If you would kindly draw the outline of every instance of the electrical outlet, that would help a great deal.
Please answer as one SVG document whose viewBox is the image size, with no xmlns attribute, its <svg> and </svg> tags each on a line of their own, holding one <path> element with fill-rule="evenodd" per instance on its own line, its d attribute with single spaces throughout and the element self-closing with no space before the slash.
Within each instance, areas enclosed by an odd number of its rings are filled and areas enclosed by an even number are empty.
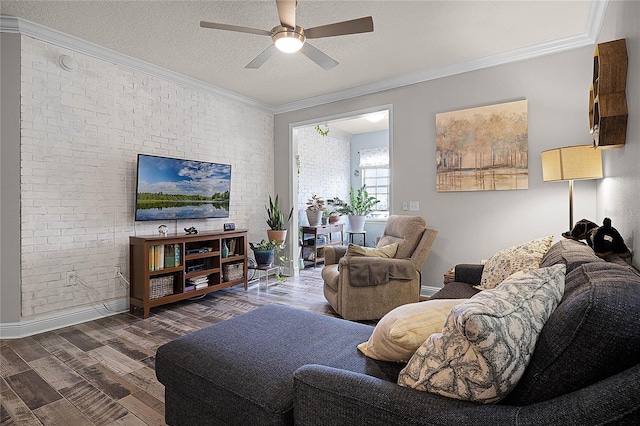
<svg viewBox="0 0 640 426">
<path fill-rule="evenodd" d="M 408 211 L 408 204 L 405 200 L 405 202 L 402 202 L 402 210 L 404 211 Z"/>
<path fill-rule="evenodd" d="M 409 209 L 412 211 L 418 211 L 419 209 L 419 202 L 417 201 L 412 201 L 408 204 L 410 204 Z"/>
<path fill-rule="evenodd" d="M 119 277 L 121 273 L 121 269 L 119 265 L 113 267 L 113 276 L 114 278 L 118 278 Z"/>
<path fill-rule="evenodd" d="M 66 275 L 67 281 L 67 285 L 70 286 L 74 285 L 76 276 L 74 271 L 68 271 Z"/>
</svg>

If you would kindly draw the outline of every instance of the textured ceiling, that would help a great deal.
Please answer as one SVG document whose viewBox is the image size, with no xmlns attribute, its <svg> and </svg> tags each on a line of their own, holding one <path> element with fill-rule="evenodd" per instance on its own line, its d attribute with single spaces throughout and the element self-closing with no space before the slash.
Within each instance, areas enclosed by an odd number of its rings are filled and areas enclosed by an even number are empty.
<svg viewBox="0 0 640 426">
<path fill-rule="evenodd" d="M 245 65 L 272 43 L 269 37 L 199 28 L 200 19 L 269 30 L 279 23 L 274 0 L 241 1 L 1 1 L 0 14 L 24 19 L 234 93 L 274 109 L 316 97 L 405 78 L 407 82 L 414 82 L 411 76 L 451 68 L 463 64 L 538 46 L 543 50 L 551 44 L 587 33 L 593 19 L 592 1 L 573 0 L 569 1 L 335 1 L 298 0 L 297 23 L 306 28 L 372 15 L 375 31 L 371 33 L 312 40 L 312 44 L 339 62 L 333 70 L 325 71 L 301 54 L 277 53 L 257 70 L 244 69 Z"/>
</svg>

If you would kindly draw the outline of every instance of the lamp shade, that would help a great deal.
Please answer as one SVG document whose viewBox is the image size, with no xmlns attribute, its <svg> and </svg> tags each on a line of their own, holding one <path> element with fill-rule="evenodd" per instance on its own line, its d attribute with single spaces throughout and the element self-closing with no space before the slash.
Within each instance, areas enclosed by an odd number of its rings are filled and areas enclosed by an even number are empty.
<svg viewBox="0 0 640 426">
<path fill-rule="evenodd" d="M 591 145 L 583 145 L 581 146 L 572 146 L 553 149 L 542 152 L 542 163 L 543 181 L 562 181 L 584 179 L 598 179 L 603 177 L 601 151 L 592 147 Z"/>
</svg>

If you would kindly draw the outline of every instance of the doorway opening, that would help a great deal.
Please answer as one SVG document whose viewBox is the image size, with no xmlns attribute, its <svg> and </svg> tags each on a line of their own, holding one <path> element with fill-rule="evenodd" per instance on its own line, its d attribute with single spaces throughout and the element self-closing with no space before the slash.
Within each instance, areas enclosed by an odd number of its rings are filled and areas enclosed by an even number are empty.
<svg viewBox="0 0 640 426">
<path fill-rule="evenodd" d="M 365 228 L 367 232 L 366 245 L 370 246 L 375 245 L 377 235 L 382 235 L 391 204 L 391 185 L 392 107 L 387 105 L 337 116 L 317 119 L 298 124 L 292 127 L 292 143 L 295 167 L 292 173 L 292 192 L 294 203 L 294 216 L 297 211 L 298 241 L 298 250 L 293 253 L 294 264 L 298 268 L 318 265 L 317 250 L 308 248 L 311 243 L 305 241 L 301 232 L 303 226 L 308 226 L 309 222 L 306 213 L 307 201 L 315 195 L 325 201 L 325 212 L 323 220 L 328 224 L 331 207 L 326 200 L 337 197 L 348 202 L 350 188 L 359 189 L 365 184 L 368 191 L 381 200 L 365 222 Z M 347 217 L 340 217 L 337 223 L 342 225 L 344 231 L 350 231 Z M 367 163 L 364 159 L 376 161 Z M 386 157 L 386 162 L 379 160 Z"/>
</svg>

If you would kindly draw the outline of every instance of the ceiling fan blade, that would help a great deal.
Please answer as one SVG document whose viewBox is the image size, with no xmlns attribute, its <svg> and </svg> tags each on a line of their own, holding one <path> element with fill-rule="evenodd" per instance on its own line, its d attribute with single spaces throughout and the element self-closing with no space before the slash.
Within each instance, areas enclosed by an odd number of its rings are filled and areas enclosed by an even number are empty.
<svg viewBox="0 0 640 426">
<path fill-rule="evenodd" d="M 304 30 L 307 39 L 313 39 L 327 37 L 337 36 L 361 33 L 370 32 L 374 31 L 373 21 L 372 16 L 366 17 L 315 27 Z"/>
<path fill-rule="evenodd" d="M 272 44 L 249 63 L 244 67 L 250 69 L 257 69 L 262 65 L 275 53 L 276 49 L 275 45 Z"/>
<path fill-rule="evenodd" d="M 239 32 L 270 36 L 272 35 L 271 31 L 265 30 L 226 24 L 208 22 L 204 21 L 200 21 L 200 25 L 202 28 L 206 28 L 222 30 Z"/>
<path fill-rule="evenodd" d="M 296 25 L 296 8 L 297 0 L 276 0 L 276 2 L 279 18 L 281 25 L 290 28 L 295 29 Z"/>
<path fill-rule="evenodd" d="M 318 49 L 306 42 L 299 51 L 321 67 L 326 71 L 332 69 L 339 63 Z"/>
</svg>

